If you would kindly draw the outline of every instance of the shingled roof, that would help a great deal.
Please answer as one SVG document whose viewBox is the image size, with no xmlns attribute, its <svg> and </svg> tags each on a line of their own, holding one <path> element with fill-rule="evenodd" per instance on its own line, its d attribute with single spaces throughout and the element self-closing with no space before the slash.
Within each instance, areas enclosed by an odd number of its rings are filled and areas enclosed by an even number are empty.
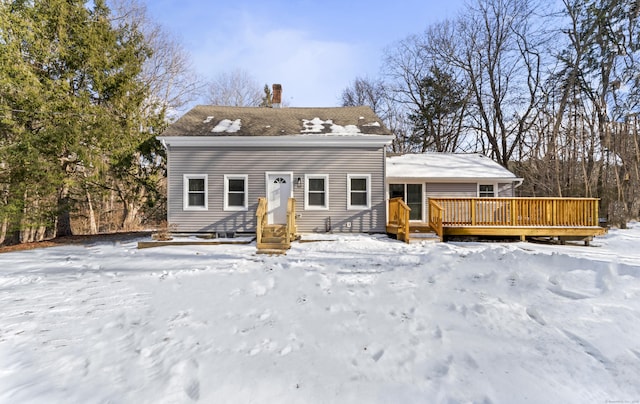
<svg viewBox="0 0 640 404">
<path fill-rule="evenodd" d="M 315 134 L 352 135 L 364 134 L 371 135 L 390 135 L 391 133 L 384 125 L 371 108 L 362 106 L 356 107 L 310 108 L 270 108 L 248 107 L 231 107 L 200 105 L 192 109 L 165 130 L 162 136 L 273 136 Z"/>
</svg>

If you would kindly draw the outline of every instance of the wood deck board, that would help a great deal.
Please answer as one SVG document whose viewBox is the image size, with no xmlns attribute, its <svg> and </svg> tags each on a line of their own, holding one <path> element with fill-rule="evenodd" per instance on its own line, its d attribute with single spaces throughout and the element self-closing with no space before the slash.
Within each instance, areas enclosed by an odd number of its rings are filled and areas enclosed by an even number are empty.
<svg viewBox="0 0 640 404">
<path fill-rule="evenodd" d="M 592 237 L 605 234 L 607 229 L 599 227 L 560 227 L 512 226 L 445 226 L 443 228 L 445 235 L 452 236 L 539 236 L 560 237 L 564 236 L 585 237 Z M 428 232 L 432 231 L 430 227 L 422 226 L 411 226 L 410 233 L 423 232 Z M 394 225 L 387 225 L 386 232 L 392 234 L 397 234 L 399 228 Z"/>
<path fill-rule="evenodd" d="M 244 245 L 249 244 L 253 241 L 251 240 L 247 241 L 148 241 L 144 241 L 138 242 L 137 248 L 140 249 L 156 247 L 165 246 L 191 246 L 232 245 Z"/>
<path fill-rule="evenodd" d="M 414 233 L 433 232 L 431 228 L 428 223 L 422 222 L 418 222 L 414 223 L 410 223 L 410 233 Z M 392 224 L 387 224 L 386 229 L 386 233 L 397 234 L 398 230 L 398 225 L 391 223 Z"/>
<path fill-rule="evenodd" d="M 445 235 L 454 236 L 538 236 L 559 237 L 564 236 L 587 237 L 591 237 L 605 234 L 606 230 L 600 227 L 564 227 L 550 226 L 546 227 L 522 226 L 444 226 L 443 230 Z"/>
</svg>

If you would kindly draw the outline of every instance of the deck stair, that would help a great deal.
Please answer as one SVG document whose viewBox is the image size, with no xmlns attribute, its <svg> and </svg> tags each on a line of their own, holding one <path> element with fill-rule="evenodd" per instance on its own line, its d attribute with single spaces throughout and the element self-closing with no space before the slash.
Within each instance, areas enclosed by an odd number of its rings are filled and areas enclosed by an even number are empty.
<svg viewBox="0 0 640 404">
<path fill-rule="evenodd" d="M 410 239 L 409 243 L 434 242 L 439 242 L 440 238 L 437 233 L 432 230 L 428 228 L 419 227 L 415 228 L 412 225 L 410 228 Z"/>
<path fill-rule="evenodd" d="M 285 225 L 268 225 L 263 228 L 261 240 L 257 244 L 257 252 L 260 254 L 285 254 L 287 250 L 292 246 L 286 235 L 287 230 Z"/>
</svg>

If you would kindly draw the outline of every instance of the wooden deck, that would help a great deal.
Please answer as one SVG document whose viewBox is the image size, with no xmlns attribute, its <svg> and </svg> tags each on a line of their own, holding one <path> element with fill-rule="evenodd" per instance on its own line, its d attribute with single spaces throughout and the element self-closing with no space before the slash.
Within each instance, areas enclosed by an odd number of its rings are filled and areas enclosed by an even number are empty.
<svg viewBox="0 0 640 404">
<path fill-rule="evenodd" d="M 583 240 L 586 244 L 595 236 L 604 234 L 606 230 L 598 225 L 598 199 L 592 198 L 429 198 L 429 228 L 437 234 L 442 242 L 449 236 L 500 236 L 519 237 L 522 241 L 529 237 L 539 237 L 556 238 L 561 241 L 570 240 Z M 386 232 L 398 235 L 398 239 L 409 242 L 411 232 L 424 231 L 425 227 L 423 223 L 408 223 L 408 217 L 410 210 L 407 205 L 390 199 L 389 206 L 389 222 Z"/>
</svg>

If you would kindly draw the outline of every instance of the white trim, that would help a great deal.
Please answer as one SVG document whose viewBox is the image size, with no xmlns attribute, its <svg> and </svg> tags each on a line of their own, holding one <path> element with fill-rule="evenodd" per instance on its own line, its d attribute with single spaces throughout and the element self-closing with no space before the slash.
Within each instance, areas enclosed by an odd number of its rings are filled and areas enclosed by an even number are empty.
<svg viewBox="0 0 640 404">
<path fill-rule="evenodd" d="M 225 174 L 224 177 L 224 197 L 223 195 L 224 202 L 223 211 L 248 211 L 248 175 L 242 174 Z M 244 180 L 244 206 L 229 206 L 228 201 L 229 188 L 228 185 L 229 180 L 235 180 L 240 179 Z"/>
<path fill-rule="evenodd" d="M 493 196 L 491 197 L 495 198 L 497 196 L 498 188 L 498 183 L 486 182 L 479 182 L 477 185 L 477 197 L 481 197 L 480 194 L 480 188 L 481 186 L 490 185 L 493 187 Z"/>
<path fill-rule="evenodd" d="M 329 210 L 329 174 L 305 174 L 304 202 L 304 206 L 305 210 Z M 308 195 L 309 191 L 309 179 L 324 179 L 324 186 L 325 202 L 324 206 L 309 205 Z"/>
<path fill-rule="evenodd" d="M 188 211 L 201 211 L 208 210 L 208 174 L 183 174 L 183 210 Z M 204 179 L 204 206 L 193 206 L 189 205 L 189 179 Z"/>
<path fill-rule="evenodd" d="M 347 210 L 367 210 L 371 209 L 371 174 L 347 174 Z M 353 205 L 351 203 L 351 179 L 366 179 L 367 206 Z"/>
<path fill-rule="evenodd" d="M 230 147 L 311 147 L 360 147 L 373 146 L 382 147 L 391 144 L 394 136 L 388 135 L 369 135 L 365 134 L 349 135 L 316 135 L 303 134 L 299 135 L 265 136 L 159 136 L 157 137 L 167 148 L 172 146 L 193 147 L 219 146 Z"/>
</svg>

